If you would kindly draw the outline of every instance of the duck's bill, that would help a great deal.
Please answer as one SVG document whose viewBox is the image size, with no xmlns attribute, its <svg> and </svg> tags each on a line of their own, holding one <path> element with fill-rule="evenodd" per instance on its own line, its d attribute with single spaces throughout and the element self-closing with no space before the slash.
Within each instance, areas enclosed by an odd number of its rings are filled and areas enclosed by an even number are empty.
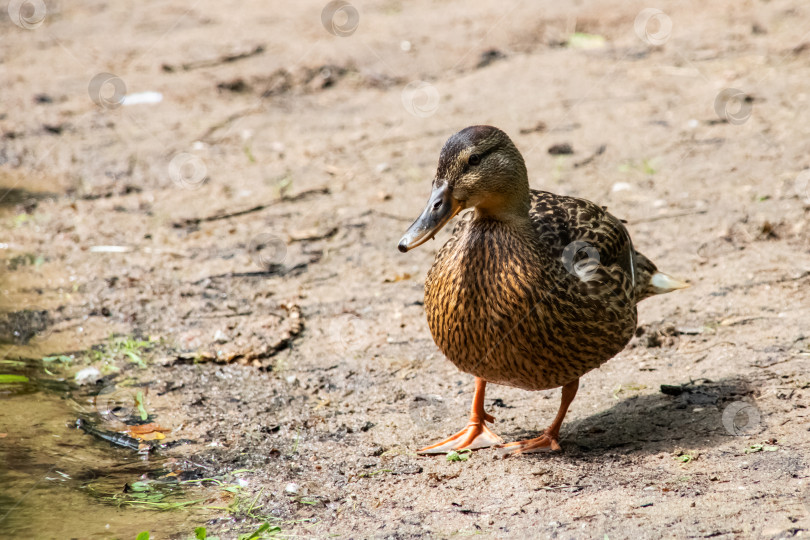
<svg viewBox="0 0 810 540">
<path fill-rule="evenodd" d="M 463 204 L 452 197 L 451 191 L 445 182 L 433 189 L 425 209 L 419 217 L 409 228 L 398 244 L 398 249 L 404 253 L 424 243 L 430 239 L 456 215 L 463 209 Z"/>
</svg>

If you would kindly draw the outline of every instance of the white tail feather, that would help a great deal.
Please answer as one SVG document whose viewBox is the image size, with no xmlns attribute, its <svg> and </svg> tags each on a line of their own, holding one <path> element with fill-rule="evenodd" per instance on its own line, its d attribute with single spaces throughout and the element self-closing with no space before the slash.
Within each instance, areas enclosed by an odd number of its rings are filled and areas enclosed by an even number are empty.
<svg viewBox="0 0 810 540">
<path fill-rule="evenodd" d="M 652 276 L 650 282 L 655 291 L 656 294 L 663 294 L 674 290 L 686 288 L 692 285 L 688 283 L 677 279 L 665 273 L 657 271 Z"/>
</svg>

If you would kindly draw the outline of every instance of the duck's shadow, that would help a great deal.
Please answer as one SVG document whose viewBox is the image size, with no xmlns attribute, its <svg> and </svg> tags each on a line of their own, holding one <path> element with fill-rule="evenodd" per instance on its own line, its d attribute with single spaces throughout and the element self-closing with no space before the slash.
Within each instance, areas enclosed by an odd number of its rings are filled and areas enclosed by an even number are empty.
<svg viewBox="0 0 810 540">
<path fill-rule="evenodd" d="M 767 428 L 765 415 L 757 408 L 754 398 L 758 391 L 750 382 L 739 378 L 730 378 L 717 381 L 705 381 L 664 388 L 668 392 L 622 398 L 611 408 L 586 418 L 565 423 L 562 428 L 561 445 L 568 454 L 614 451 L 654 454 L 679 448 L 686 449 L 719 445 L 735 437 L 756 435 L 764 432 Z M 511 440 L 537 436 L 526 431 L 506 435 Z"/>
</svg>

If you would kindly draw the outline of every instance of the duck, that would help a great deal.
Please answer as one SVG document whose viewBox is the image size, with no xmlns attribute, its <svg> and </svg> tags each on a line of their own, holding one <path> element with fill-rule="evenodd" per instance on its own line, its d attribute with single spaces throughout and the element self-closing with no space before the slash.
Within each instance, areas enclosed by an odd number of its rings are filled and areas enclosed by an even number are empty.
<svg viewBox="0 0 810 540">
<path fill-rule="evenodd" d="M 578 390 L 581 377 L 620 353 L 635 334 L 637 323 L 637 303 L 648 297 L 684 288 L 690 284 L 658 270 L 654 262 L 635 250 L 625 223 L 597 204 L 585 199 L 531 189 L 523 156 L 505 132 L 493 126 L 473 125 L 454 134 L 443 144 L 427 205 L 397 244 L 403 254 L 427 242 L 464 209 L 470 210 L 456 223 L 451 236 L 439 250 L 424 282 L 424 311 L 436 347 L 461 371 L 474 376 L 474 393 L 467 427 L 446 439 L 417 451 L 426 454 L 497 447 L 504 456 L 545 451 L 558 451 L 561 425 Z M 506 444 L 489 426 L 496 419 L 484 409 L 485 392 L 488 382 L 533 391 L 562 388 L 560 406 L 548 428 L 534 438 Z"/>
</svg>

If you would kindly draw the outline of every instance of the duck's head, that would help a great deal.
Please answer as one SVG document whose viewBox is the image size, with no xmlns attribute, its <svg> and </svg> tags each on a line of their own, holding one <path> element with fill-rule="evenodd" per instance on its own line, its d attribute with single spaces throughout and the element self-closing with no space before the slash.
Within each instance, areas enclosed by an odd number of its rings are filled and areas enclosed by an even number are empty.
<svg viewBox="0 0 810 540">
<path fill-rule="evenodd" d="M 423 212 L 407 231 L 400 241 L 398 247 L 401 252 L 406 252 L 430 239 L 456 215 L 465 208 L 476 208 L 476 215 L 505 220 L 528 217 L 530 195 L 526 169 L 522 156 L 510 139 L 503 131 L 491 126 L 471 126 L 460 131 L 449 138 L 442 148 L 430 198 Z"/>
</svg>

